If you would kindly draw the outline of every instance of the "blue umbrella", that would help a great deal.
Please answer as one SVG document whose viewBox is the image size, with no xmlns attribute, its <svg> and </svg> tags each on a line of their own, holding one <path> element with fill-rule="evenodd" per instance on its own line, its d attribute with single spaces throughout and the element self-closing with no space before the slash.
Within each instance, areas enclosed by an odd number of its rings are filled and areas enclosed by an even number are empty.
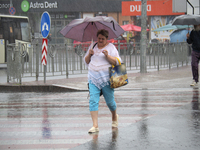
<svg viewBox="0 0 200 150">
<path fill-rule="evenodd" d="M 193 27 L 192 26 L 184 25 L 176 25 L 168 24 L 166 25 L 161 27 L 154 30 L 153 31 L 153 32 L 164 31 L 168 30 L 172 30 L 185 29 L 189 27 Z"/>
<path fill-rule="evenodd" d="M 177 30 L 175 31 L 174 32 L 170 34 L 170 43 L 183 42 L 185 42 L 187 38 L 186 35 L 186 34 L 191 31 L 186 30 Z"/>
</svg>

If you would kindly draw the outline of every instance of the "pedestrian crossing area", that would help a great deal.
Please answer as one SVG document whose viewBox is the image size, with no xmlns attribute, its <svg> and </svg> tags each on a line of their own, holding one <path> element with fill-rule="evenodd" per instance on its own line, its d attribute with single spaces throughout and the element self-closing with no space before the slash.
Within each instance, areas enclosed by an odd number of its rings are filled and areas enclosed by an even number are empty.
<svg viewBox="0 0 200 150">
<path fill-rule="evenodd" d="M 167 111 L 181 107 L 189 103 L 193 100 L 198 98 L 199 92 L 196 90 L 188 88 L 182 89 L 167 89 L 137 90 L 115 90 L 115 98 L 117 105 L 117 112 L 119 115 L 119 124 L 118 129 L 112 129 L 111 126 L 112 121 L 111 118 L 111 114 L 102 96 L 100 99 L 98 120 L 100 133 L 91 135 L 87 132 L 92 126 L 92 121 L 90 116 L 89 107 L 88 92 L 51 93 L 1 93 L 0 102 L 0 149 L 3 150 L 9 149 L 16 150 L 24 150 L 22 149 L 31 150 L 67 150 L 95 139 L 95 138 L 105 136 L 114 130 L 118 132 L 123 128 L 126 128 L 130 125 L 138 122 L 141 120 L 153 117 L 164 111 Z"/>
</svg>

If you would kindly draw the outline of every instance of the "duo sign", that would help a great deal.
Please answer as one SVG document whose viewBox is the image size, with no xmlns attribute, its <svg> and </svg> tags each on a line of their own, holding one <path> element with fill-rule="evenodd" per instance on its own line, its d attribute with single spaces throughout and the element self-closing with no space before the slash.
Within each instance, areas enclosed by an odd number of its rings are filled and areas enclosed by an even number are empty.
<svg viewBox="0 0 200 150">
<path fill-rule="evenodd" d="M 181 15 L 186 13 L 182 12 L 184 13 L 173 13 L 172 8 L 172 0 L 161 0 L 157 1 L 147 1 L 147 16 L 163 16 L 174 15 Z M 122 1 L 122 16 L 141 16 L 141 1 Z"/>
</svg>

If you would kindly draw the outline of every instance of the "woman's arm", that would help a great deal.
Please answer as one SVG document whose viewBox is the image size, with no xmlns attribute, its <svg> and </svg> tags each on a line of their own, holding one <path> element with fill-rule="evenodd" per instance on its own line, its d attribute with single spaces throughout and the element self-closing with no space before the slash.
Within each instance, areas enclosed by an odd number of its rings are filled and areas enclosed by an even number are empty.
<svg viewBox="0 0 200 150">
<path fill-rule="evenodd" d="M 122 61 L 116 48 L 113 44 L 111 44 L 109 45 L 111 49 L 109 54 L 107 50 L 103 50 L 102 52 L 105 56 L 106 58 L 109 62 L 111 64 L 117 66 L 115 65 L 119 65 L 119 63 L 117 59 L 116 58 L 116 57 L 119 58 L 120 62 Z"/>
<path fill-rule="evenodd" d="M 116 65 L 116 58 L 112 56 L 108 55 L 106 57 L 110 64 L 111 63 L 112 65 Z"/>
<path fill-rule="evenodd" d="M 103 50 L 102 52 L 105 56 L 106 58 L 109 62 L 110 63 L 113 65 L 118 65 L 118 62 L 117 64 L 118 60 L 117 61 L 116 57 L 114 57 L 110 55 L 109 55 L 107 50 Z"/>
<path fill-rule="evenodd" d="M 88 55 L 85 56 L 85 61 L 88 65 L 90 63 L 91 57 L 94 53 L 93 49 L 90 49 Z"/>
</svg>

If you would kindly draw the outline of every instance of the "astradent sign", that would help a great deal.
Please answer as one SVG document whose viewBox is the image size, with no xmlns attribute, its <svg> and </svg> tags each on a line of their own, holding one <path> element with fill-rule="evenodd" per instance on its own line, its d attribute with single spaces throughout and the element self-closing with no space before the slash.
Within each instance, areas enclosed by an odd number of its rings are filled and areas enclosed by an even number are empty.
<svg viewBox="0 0 200 150">
<path fill-rule="evenodd" d="M 173 13 L 172 8 L 172 0 L 159 0 L 157 1 L 147 1 L 147 6 L 146 11 L 147 9 L 147 16 L 151 16 L 174 15 L 178 15 L 185 14 L 184 12 L 182 13 Z M 142 6 L 141 5 L 141 1 L 122 1 L 122 15 L 125 16 L 140 16 L 141 14 L 141 10 Z"/>
<path fill-rule="evenodd" d="M 36 3 L 30 2 L 30 8 L 59 8 L 57 6 L 57 2 L 55 1 L 54 3 L 50 3 L 46 1 L 44 3 L 34 2 Z"/>
<path fill-rule="evenodd" d="M 30 9 L 53 9 L 57 8 L 56 9 L 58 8 L 58 4 L 57 1 L 51 2 L 47 1 L 41 2 L 36 2 L 24 0 L 21 2 L 21 7 L 22 11 L 26 12 Z"/>
</svg>

